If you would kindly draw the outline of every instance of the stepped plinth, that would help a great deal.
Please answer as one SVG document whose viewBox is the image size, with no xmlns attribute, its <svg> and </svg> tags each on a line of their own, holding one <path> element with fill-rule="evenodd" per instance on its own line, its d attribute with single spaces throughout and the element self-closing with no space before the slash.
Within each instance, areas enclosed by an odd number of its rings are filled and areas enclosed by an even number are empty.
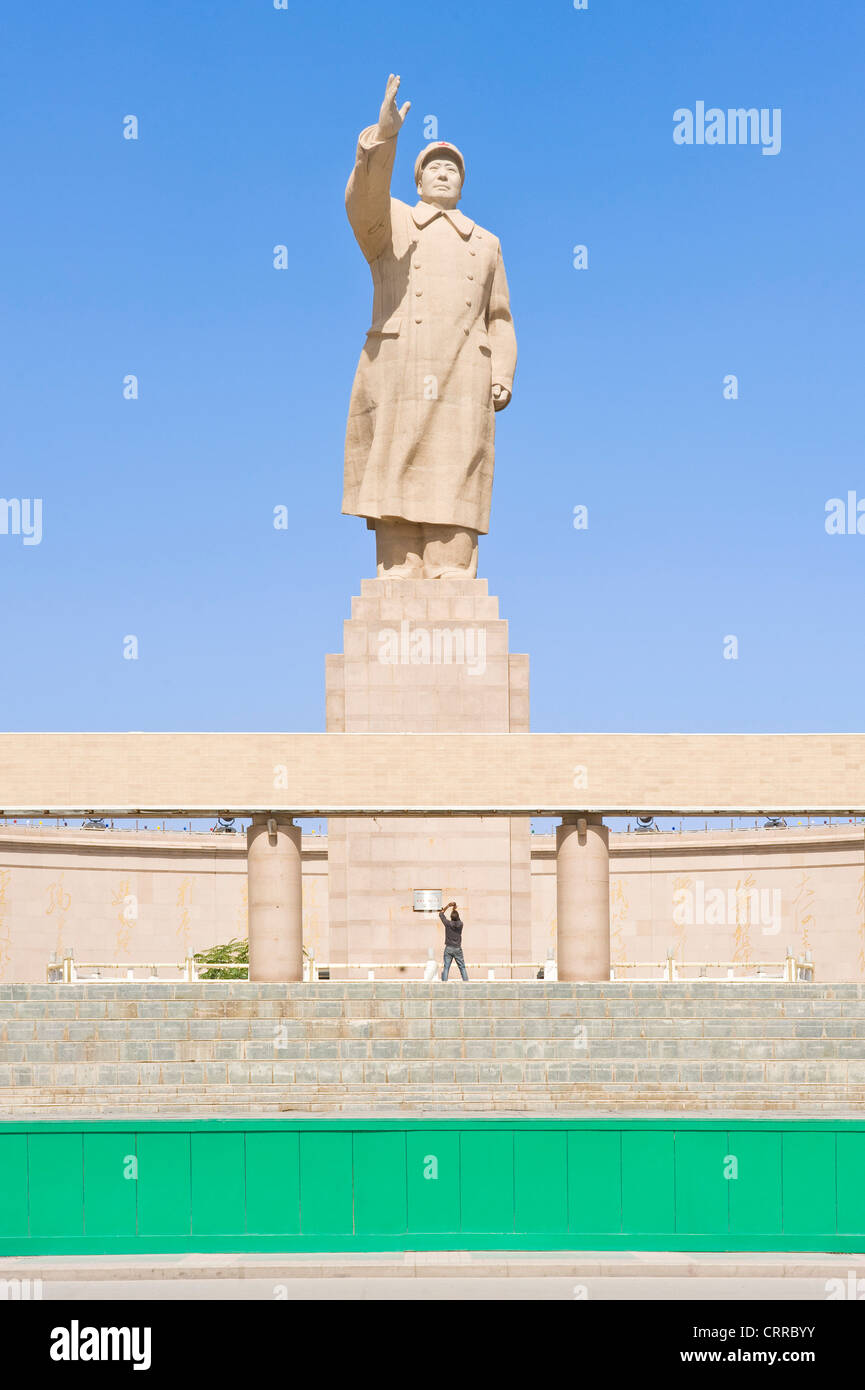
<svg viewBox="0 0 865 1390">
<path fill-rule="evenodd" d="M 279 985 L 234 981 L 192 984 L 135 982 L 38 986 L 0 986 L 0 1097 L 6 1118 L 180 1116 L 448 1114 L 614 1116 L 861 1116 L 865 1087 L 862 1035 L 865 1025 L 865 985 L 701 982 L 653 983 L 475 982 L 468 988 L 423 982 L 367 981 Z"/>
</svg>

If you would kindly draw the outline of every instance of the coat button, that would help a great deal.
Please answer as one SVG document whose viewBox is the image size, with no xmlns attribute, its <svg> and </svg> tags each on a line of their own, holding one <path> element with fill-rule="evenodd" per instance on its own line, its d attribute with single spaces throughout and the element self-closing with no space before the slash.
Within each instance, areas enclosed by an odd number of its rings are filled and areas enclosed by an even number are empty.
<svg viewBox="0 0 865 1390">
<path fill-rule="evenodd" d="M 420 324 L 422 323 L 422 319 L 420 318 L 416 318 L 415 321 L 416 324 Z"/>
<path fill-rule="evenodd" d="M 473 274 L 469 273 L 466 278 L 471 281 L 474 277 L 473 278 Z"/>
<path fill-rule="evenodd" d="M 467 299 L 466 304 L 467 307 L 471 307 L 472 303 L 472 301 Z"/>
<path fill-rule="evenodd" d="M 421 297 L 423 292 L 420 289 L 415 291 L 416 298 L 417 297 Z"/>
</svg>

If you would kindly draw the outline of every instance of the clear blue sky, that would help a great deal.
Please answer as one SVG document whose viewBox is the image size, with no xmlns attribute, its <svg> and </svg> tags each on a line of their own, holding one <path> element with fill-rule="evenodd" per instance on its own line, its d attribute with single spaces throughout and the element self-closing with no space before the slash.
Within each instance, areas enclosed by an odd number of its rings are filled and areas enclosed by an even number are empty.
<svg viewBox="0 0 865 1390">
<path fill-rule="evenodd" d="M 0 53 L 4 186 L 0 392 L 0 497 L 43 498 L 43 543 L 0 535 L 0 729 L 323 729 L 325 652 L 340 650 L 350 596 L 373 570 L 372 539 L 361 521 L 340 516 L 343 435 L 350 385 L 370 313 L 371 280 L 344 216 L 343 194 L 359 129 L 375 120 L 388 71 L 400 71 L 412 109 L 401 139 L 393 192 L 412 201 L 411 169 L 428 113 L 468 157 L 463 209 L 502 238 L 520 352 L 513 404 L 500 418 L 491 535 L 481 542 L 481 568 L 510 622 L 511 649 L 530 652 L 535 730 L 854 730 L 863 728 L 863 536 L 827 536 L 825 501 L 865 487 L 863 460 L 862 81 L 865 11 L 847 0 L 590 0 L 587 13 L 559 2 L 312 4 L 241 0 L 48 3 L 7 9 Z M 672 138 L 674 109 L 696 104 L 782 109 L 782 151 L 773 158 L 752 147 L 677 147 Z M 286 503 L 297 521 L 291 533 L 272 529 L 273 507 Z M 287 244 L 293 268 L 273 270 L 274 244 Z M 139 375 L 140 400 L 122 399 L 125 374 Z M 574 244 L 589 245 L 589 270 L 572 268 Z M 139 661 L 123 660 L 124 635 L 139 637 Z M 121 138 L 126 114 L 140 119 L 138 142 Z M 589 530 L 572 528 L 574 505 L 589 506 Z M 725 374 L 738 375 L 740 399 L 723 400 Z M 723 660 L 725 635 L 739 637 L 739 660 Z"/>
</svg>

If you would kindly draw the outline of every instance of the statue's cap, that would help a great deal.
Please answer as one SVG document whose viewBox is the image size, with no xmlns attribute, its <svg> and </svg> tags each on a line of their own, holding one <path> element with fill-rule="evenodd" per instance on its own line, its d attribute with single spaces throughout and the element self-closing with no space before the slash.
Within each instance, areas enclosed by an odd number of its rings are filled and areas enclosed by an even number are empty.
<svg viewBox="0 0 865 1390">
<path fill-rule="evenodd" d="M 430 158 L 437 157 L 441 158 L 449 156 L 455 160 L 459 167 L 462 181 L 465 182 L 465 160 L 460 150 L 454 145 L 448 142 L 440 141 L 433 141 L 426 145 L 417 156 L 414 167 L 415 183 L 419 180 L 422 167 Z"/>
</svg>

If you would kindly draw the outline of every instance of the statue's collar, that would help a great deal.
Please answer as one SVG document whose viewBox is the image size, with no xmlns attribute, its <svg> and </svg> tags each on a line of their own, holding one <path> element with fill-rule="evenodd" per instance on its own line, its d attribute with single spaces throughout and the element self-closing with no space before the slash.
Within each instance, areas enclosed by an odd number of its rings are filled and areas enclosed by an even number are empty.
<svg viewBox="0 0 865 1390">
<path fill-rule="evenodd" d="M 441 209 L 434 205 L 419 201 L 412 210 L 412 216 L 415 223 L 418 227 L 424 227 L 438 216 L 443 215 L 449 220 L 462 237 L 468 239 L 473 231 L 475 224 L 457 209 Z"/>
</svg>

